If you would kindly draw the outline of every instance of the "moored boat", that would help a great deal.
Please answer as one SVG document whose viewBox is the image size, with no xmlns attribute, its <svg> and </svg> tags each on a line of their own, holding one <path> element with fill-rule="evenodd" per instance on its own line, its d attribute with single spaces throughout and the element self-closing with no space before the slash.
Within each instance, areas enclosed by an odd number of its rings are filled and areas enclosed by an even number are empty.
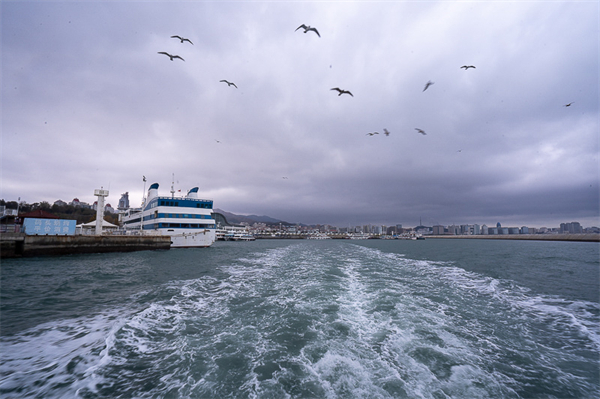
<svg viewBox="0 0 600 399">
<path fill-rule="evenodd" d="M 175 197 L 173 187 L 171 191 L 171 196 L 158 196 L 159 183 L 154 183 L 149 188 L 147 197 L 140 208 L 129 208 L 120 214 L 120 221 L 127 234 L 158 235 L 167 235 L 171 237 L 171 247 L 209 247 L 215 242 L 215 221 L 212 214 L 214 201 L 198 198 L 198 187 L 191 188 L 185 197 Z"/>
</svg>

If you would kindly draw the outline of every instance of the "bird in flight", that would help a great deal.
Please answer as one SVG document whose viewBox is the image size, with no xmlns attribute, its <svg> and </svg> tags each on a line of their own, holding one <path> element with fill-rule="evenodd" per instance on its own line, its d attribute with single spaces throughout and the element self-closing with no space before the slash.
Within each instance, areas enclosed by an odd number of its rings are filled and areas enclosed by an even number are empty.
<svg viewBox="0 0 600 399">
<path fill-rule="evenodd" d="M 288 179 L 288 177 L 284 176 L 285 177 L 281 177 L 284 179 Z"/>
<path fill-rule="evenodd" d="M 390 132 L 385 128 L 382 130 L 384 130 L 384 134 L 387 136 L 389 136 Z"/>
<path fill-rule="evenodd" d="M 431 81 L 428 81 L 425 86 L 423 90 L 423 92 L 429 88 L 429 86 L 430 86 L 435 83 Z"/>
<path fill-rule="evenodd" d="M 459 68 L 467 70 L 470 68 L 472 68 L 476 69 L 476 67 L 472 65 L 466 66 L 468 65 L 464 65 Z"/>
<path fill-rule="evenodd" d="M 427 133 L 421 129 L 417 128 L 414 129 L 418 131 L 418 133 L 419 133 L 423 135 L 426 135 Z"/>
<path fill-rule="evenodd" d="M 235 83 L 227 81 L 228 80 L 220 80 L 220 82 L 224 82 L 228 84 L 228 86 L 234 86 L 236 89 L 237 87 L 235 84 Z"/>
<path fill-rule="evenodd" d="M 174 59 L 175 58 L 181 59 L 182 61 L 186 61 L 183 58 L 177 55 L 172 55 L 166 52 L 158 52 L 158 54 L 163 54 L 169 57 L 172 62 Z"/>
<path fill-rule="evenodd" d="M 341 89 L 336 87 L 329 90 L 335 90 L 339 92 L 338 96 L 341 96 L 343 94 L 349 94 L 350 96 L 354 96 L 353 95 L 350 91 L 344 90 Z"/>
<path fill-rule="evenodd" d="M 569 107 L 575 102 L 570 102 L 572 103 L 569 103 L 563 106 L 567 107 Z"/>
<path fill-rule="evenodd" d="M 193 42 L 190 40 L 177 35 L 173 35 L 175 36 L 171 36 L 171 38 L 176 38 L 180 40 L 182 44 L 185 40 L 186 41 L 192 44 L 193 46 Z"/>
<path fill-rule="evenodd" d="M 372 136 L 380 133 L 376 132 L 373 132 L 371 133 L 367 133 L 366 135 Z"/>
<path fill-rule="evenodd" d="M 316 28 L 308 26 L 304 24 L 302 24 L 294 31 L 296 31 L 301 28 L 304 29 L 304 33 L 306 33 L 309 31 L 314 31 L 320 38 L 320 35 Z"/>
<path fill-rule="evenodd" d="M 220 141 L 215 139 L 216 143 L 222 143 Z"/>
</svg>

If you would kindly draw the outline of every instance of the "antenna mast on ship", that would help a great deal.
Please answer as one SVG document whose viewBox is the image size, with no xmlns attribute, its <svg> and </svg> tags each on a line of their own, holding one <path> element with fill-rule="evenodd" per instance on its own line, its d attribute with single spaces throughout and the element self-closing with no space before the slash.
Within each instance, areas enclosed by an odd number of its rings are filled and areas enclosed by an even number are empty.
<svg viewBox="0 0 600 399">
<path fill-rule="evenodd" d="M 175 194 L 174 185 L 174 172 L 172 175 L 172 180 L 171 191 L 170 191 L 172 195 L 172 198 L 174 198 L 174 192 Z"/>
<path fill-rule="evenodd" d="M 146 181 L 147 181 L 145 176 L 143 176 L 144 187 L 142 201 L 142 208 L 145 202 L 146 196 L 146 188 L 145 190 L 146 185 Z"/>
</svg>

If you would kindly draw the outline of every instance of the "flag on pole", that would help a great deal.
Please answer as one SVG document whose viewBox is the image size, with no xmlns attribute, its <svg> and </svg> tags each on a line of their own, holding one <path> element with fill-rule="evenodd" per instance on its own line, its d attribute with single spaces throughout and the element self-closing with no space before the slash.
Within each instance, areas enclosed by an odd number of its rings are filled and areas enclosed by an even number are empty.
<svg viewBox="0 0 600 399">
<path fill-rule="evenodd" d="M 143 181 L 146 182 L 146 178 L 147 177 L 143 176 Z"/>
</svg>

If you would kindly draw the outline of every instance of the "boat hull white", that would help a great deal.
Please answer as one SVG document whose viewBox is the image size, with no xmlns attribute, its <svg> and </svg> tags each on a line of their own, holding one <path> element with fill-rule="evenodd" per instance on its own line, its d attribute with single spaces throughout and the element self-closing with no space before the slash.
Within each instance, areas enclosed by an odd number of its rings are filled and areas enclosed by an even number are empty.
<svg viewBox="0 0 600 399">
<path fill-rule="evenodd" d="M 201 247 L 209 247 L 214 243 L 215 239 L 215 233 L 214 229 L 207 229 L 203 232 L 196 232 L 198 231 L 183 233 L 177 231 L 177 234 L 173 234 L 170 232 L 165 232 L 161 235 L 171 235 L 171 248 L 178 248 Z"/>
</svg>

